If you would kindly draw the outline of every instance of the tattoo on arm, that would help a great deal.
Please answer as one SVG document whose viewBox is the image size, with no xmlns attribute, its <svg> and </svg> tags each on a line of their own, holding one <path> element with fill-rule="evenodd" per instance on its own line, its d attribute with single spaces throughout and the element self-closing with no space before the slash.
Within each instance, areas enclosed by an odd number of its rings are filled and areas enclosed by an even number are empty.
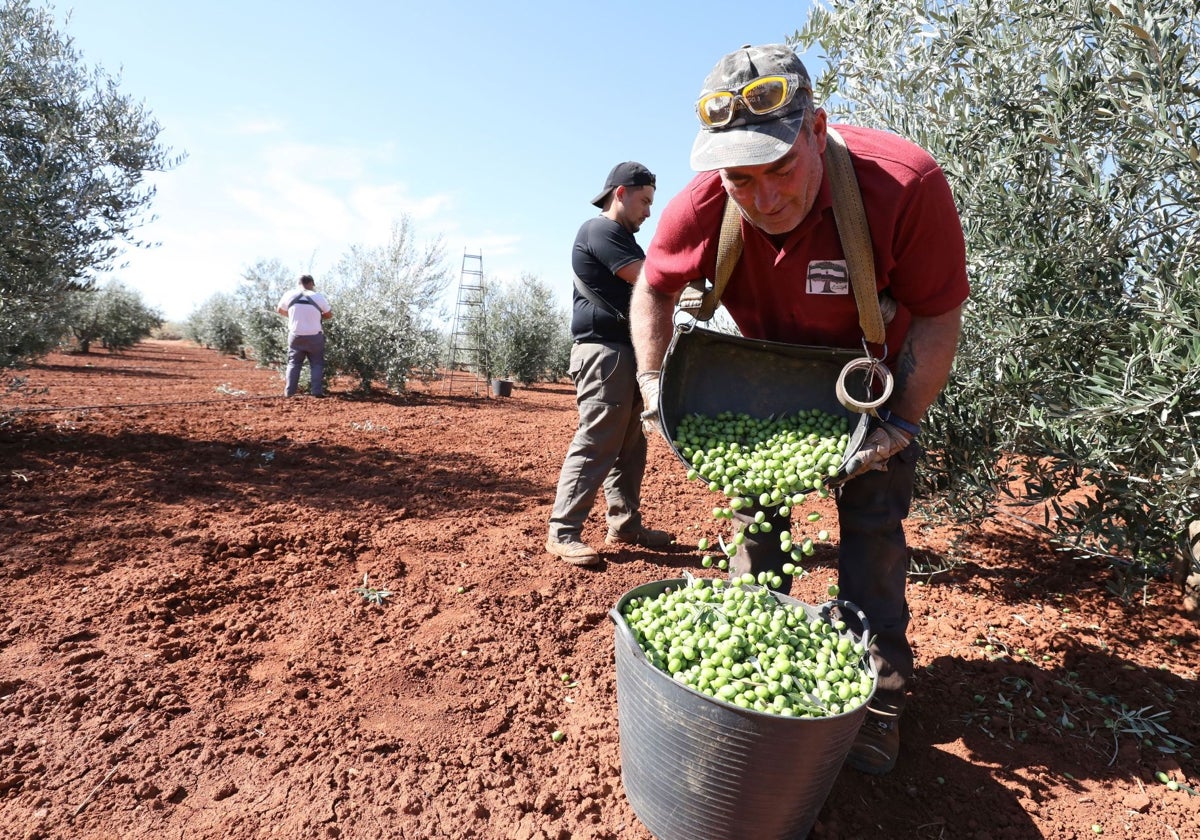
<svg viewBox="0 0 1200 840">
<path fill-rule="evenodd" d="M 895 386 L 899 391 L 903 392 L 910 376 L 916 368 L 913 344 L 911 337 L 907 337 L 896 362 L 897 369 L 893 374 Z"/>
</svg>

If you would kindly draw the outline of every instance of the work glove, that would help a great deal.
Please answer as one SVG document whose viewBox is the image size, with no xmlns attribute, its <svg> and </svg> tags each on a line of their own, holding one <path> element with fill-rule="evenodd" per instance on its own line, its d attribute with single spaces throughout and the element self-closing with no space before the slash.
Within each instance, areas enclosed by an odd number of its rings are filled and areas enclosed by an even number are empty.
<svg viewBox="0 0 1200 840">
<path fill-rule="evenodd" d="M 873 430 L 869 432 L 863 444 L 847 461 L 843 469 L 836 475 L 826 481 L 827 486 L 838 486 L 860 475 L 872 470 L 886 471 L 888 460 L 894 455 L 908 447 L 914 439 L 916 434 L 882 418 Z M 896 418 L 901 423 L 913 429 L 919 428 L 903 420 Z M 883 415 L 891 419 L 892 415 L 884 410 Z"/>
<path fill-rule="evenodd" d="M 659 371 L 644 371 L 637 373 L 636 378 L 643 401 L 643 410 L 640 416 L 643 430 L 647 438 L 656 433 L 666 439 L 659 414 Z"/>
</svg>

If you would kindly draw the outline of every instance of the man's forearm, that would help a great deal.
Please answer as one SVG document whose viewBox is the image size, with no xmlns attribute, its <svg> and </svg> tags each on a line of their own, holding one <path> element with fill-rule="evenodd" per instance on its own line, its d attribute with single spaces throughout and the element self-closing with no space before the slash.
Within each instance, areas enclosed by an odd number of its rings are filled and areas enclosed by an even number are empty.
<svg viewBox="0 0 1200 840">
<path fill-rule="evenodd" d="M 639 371 L 659 371 L 673 334 L 673 315 L 676 296 L 660 293 L 648 285 L 643 274 L 634 287 L 630 308 L 630 320 L 631 334 Z"/>
<path fill-rule="evenodd" d="M 920 423 L 928 407 L 932 404 L 947 382 L 954 358 L 961 329 L 962 308 L 958 308 L 942 315 L 929 318 L 914 317 L 894 372 L 895 390 L 886 407 L 912 423 Z"/>
</svg>

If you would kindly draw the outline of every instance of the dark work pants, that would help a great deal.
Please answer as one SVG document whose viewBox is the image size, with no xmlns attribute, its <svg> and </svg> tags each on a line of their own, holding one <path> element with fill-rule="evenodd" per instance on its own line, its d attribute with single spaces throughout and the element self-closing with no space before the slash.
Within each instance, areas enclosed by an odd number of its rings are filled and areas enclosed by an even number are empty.
<svg viewBox="0 0 1200 840">
<path fill-rule="evenodd" d="M 310 393 L 315 396 L 323 395 L 323 378 L 325 343 L 324 332 L 310 335 L 290 335 L 286 373 L 285 396 L 291 396 L 296 393 L 303 365 L 307 358 L 310 365 Z"/>
<path fill-rule="evenodd" d="M 887 471 L 870 471 L 845 483 L 836 492 L 839 527 L 839 598 L 854 603 L 866 614 L 874 640 L 870 651 L 879 670 L 878 689 L 872 707 L 898 712 L 904 704 L 904 692 L 913 672 L 913 652 L 906 636 L 910 616 L 905 595 L 908 555 L 903 523 L 910 509 L 919 446 L 915 442 L 889 460 Z M 789 529 L 789 521 L 778 516 L 777 508 L 765 508 L 772 525 L 771 533 L 746 534 L 745 541 L 732 561 L 733 573 L 773 571 L 784 579 L 779 591 L 788 594 L 793 579 L 782 573 L 782 566 L 791 558 L 779 548 L 779 531 Z M 803 541 L 809 523 L 805 522 L 803 505 L 796 509 L 798 523 L 792 531 L 797 546 Z M 755 508 L 735 513 L 735 527 L 743 527 L 753 520 Z"/>
</svg>

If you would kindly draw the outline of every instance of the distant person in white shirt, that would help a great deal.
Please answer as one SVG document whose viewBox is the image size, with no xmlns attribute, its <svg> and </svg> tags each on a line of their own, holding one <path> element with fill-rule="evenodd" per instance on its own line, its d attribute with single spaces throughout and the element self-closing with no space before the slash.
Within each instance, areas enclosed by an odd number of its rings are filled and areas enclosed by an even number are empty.
<svg viewBox="0 0 1200 840">
<path fill-rule="evenodd" d="M 310 394 L 315 397 L 324 397 L 323 385 L 325 338 L 321 322 L 332 317 L 331 306 L 324 295 L 316 291 L 313 276 L 305 274 L 299 278 L 300 288 L 287 293 L 281 299 L 276 310 L 279 314 L 288 318 L 289 336 L 289 347 L 286 373 L 285 396 L 295 396 L 302 368 L 306 358 L 310 366 Z"/>
</svg>

